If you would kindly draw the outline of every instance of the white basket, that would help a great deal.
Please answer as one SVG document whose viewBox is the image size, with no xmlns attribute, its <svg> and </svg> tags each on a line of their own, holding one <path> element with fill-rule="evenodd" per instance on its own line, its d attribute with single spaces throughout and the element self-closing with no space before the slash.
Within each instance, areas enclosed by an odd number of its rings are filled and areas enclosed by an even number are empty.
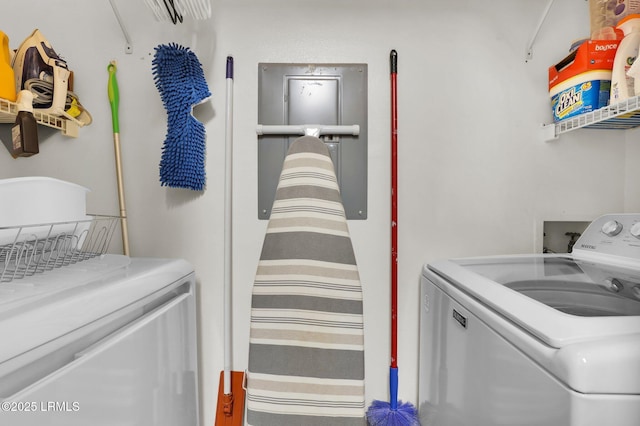
<svg viewBox="0 0 640 426">
<path fill-rule="evenodd" d="M 83 220 L 87 219 L 86 212 L 86 196 L 88 189 L 76 184 L 48 177 L 20 177 L 22 178 L 0 179 L 0 226 L 7 227 Z"/>
</svg>

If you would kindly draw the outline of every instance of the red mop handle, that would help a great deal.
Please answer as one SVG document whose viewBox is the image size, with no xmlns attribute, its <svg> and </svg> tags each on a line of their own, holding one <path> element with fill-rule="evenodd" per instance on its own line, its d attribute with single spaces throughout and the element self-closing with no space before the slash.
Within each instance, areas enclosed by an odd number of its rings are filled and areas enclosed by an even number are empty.
<svg viewBox="0 0 640 426">
<path fill-rule="evenodd" d="M 397 218 L 398 214 L 397 205 L 397 102 L 397 52 L 393 49 L 390 54 L 391 76 L 391 368 L 397 368 L 397 316 L 398 274 L 397 243 L 398 239 Z"/>
</svg>

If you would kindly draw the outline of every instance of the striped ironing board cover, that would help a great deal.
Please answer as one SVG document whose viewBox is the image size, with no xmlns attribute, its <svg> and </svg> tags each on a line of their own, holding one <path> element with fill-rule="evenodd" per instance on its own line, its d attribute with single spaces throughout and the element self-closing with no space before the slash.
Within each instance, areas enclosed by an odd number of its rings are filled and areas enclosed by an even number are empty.
<svg viewBox="0 0 640 426">
<path fill-rule="evenodd" d="M 361 285 L 333 164 L 326 146 L 319 138 L 304 135 L 292 143 L 285 159 L 265 238 L 253 288 L 247 385 L 247 423 L 254 426 L 338 426 L 365 425 L 364 376 L 364 347 Z"/>
</svg>

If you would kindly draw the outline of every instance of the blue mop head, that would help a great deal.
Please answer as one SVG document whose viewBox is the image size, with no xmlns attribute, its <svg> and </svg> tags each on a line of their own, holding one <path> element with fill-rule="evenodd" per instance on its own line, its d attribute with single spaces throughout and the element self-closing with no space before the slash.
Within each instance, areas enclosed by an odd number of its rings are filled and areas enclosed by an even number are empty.
<svg viewBox="0 0 640 426">
<path fill-rule="evenodd" d="M 366 415 L 369 426 L 419 426 L 418 413 L 416 408 L 410 403 L 403 403 L 402 401 L 398 401 L 396 409 L 392 409 L 391 404 L 388 402 L 374 400 L 368 409 Z"/>
<path fill-rule="evenodd" d="M 398 371 L 397 367 L 390 367 L 389 372 L 390 398 L 390 402 L 387 402 L 374 400 L 368 409 L 366 415 L 369 426 L 420 426 L 417 409 L 410 403 L 404 403 L 398 400 Z"/>
<path fill-rule="evenodd" d="M 204 75 L 201 64 L 195 54 L 188 48 L 172 43 L 168 45 L 160 45 L 156 47 L 152 67 L 155 82 L 168 116 L 167 135 L 163 146 L 160 167 L 160 181 L 162 186 L 203 190 L 205 185 L 205 143 L 206 137 L 204 125 L 192 115 L 192 108 L 211 96 Z"/>
</svg>

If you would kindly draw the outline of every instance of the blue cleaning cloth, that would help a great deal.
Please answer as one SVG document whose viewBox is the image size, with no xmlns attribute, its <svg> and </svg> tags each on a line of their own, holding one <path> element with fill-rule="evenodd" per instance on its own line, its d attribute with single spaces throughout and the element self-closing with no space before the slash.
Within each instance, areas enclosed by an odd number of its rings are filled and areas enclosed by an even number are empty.
<svg viewBox="0 0 640 426">
<path fill-rule="evenodd" d="M 156 46 L 152 69 L 155 84 L 159 92 L 168 116 L 167 133 L 162 150 L 160 165 L 160 181 L 162 186 L 190 189 L 200 191 L 204 189 L 206 181 L 205 166 L 205 149 L 206 135 L 204 125 L 192 115 L 192 108 L 211 96 L 200 62 L 194 53 L 189 48 L 173 43 Z"/>
</svg>

